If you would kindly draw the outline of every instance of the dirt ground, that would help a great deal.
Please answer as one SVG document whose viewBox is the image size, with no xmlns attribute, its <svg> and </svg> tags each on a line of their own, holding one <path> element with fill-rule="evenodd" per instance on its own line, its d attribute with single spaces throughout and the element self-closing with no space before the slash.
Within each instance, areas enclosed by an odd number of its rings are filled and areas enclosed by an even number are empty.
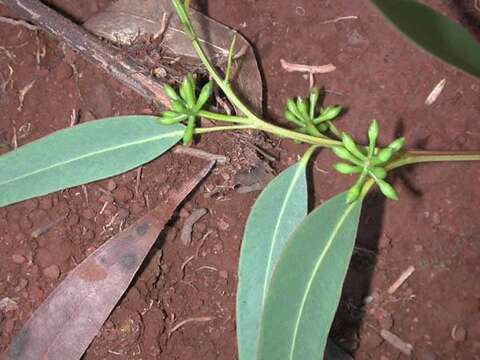
<svg viewBox="0 0 480 360">
<path fill-rule="evenodd" d="M 414 347 L 412 359 L 480 359 L 480 226 L 476 221 L 480 199 L 480 164 L 419 165 L 397 173 L 394 180 L 401 201 L 387 201 L 373 193 L 365 203 L 355 253 L 331 334 L 338 344 L 359 359 L 391 360 L 408 358 L 378 336 L 382 329 L 389 330 Z M 380 122 L 382 144 L 403 133 L 409 147 L 432 149 L 480 149 L 480 82 L 420 52 L 383 21 L 365 0 L 214 0 L 193 2 L 195 6 L 213 18 L 242 32 L 257 50 L 266 86 L 266 117 L 277 122 L 287 96 L 306 94 L 309 82 L 302 75 L 283 72 L 279 60 L 309 64 L 336 64 L 336 71 L 315 78 L 327 91 L 325 104 L 343 104 L 348 110 L 337 124 L 362 140 L 372 117 Z M 181 208 L 134 281 L 83 358 L 87 360 L 115 359 L 235 359 L 235 298 L 237 261 L 245 220 L 258 192 L 237 193 L 234 179 L 254 166 L 259 159 L 251 140 L 278 159 L 269 164 L 277 173 L 293 162 L 306 147 L 275 139 L 251 138 L 247 140 L 226 134 L 204 136 L 197 144 L 200 149 L 229 156 L 230 163 L 217 169 Z M 27 201 L 0 209 L 0 300 L 7 297 L 15 302 L 0 310 L 0 354 L 31 314 L 71 269 L 106 240 L 156 205 L 198 159 L 169 153 L 143 167 L 140 184 L 134 171 L 106 180 Z M 107 116 L 153 112 L 149 104 L 81 59 L 62 44 L 43 33 L 0 23 L 0 152 L 11 150 L 15 131 L 19 146 L 70 125 L 72 119 L 80 123 Z M 311 167 L 312 208 L 348 186 L 352 180 L 331 171 L 333 157 L 325 151 L 318 154 Z M 106 6 L 109 0 L 56 0 L 48 1 L 80 22 Z M 195 224 L 191 246 L 183 246 L 179 235 L 186 217 L 196 208 L 207 208 L 208 214 Z M 453 17 L 479 16 L 480 12 L 471 0 L 459 14 L 454 1 L 432 1 L 428 2 Z M 407 267 L 415 266 L 415 273 L 391 296 L 386 291 Z M 425 105 L 425 98 L 441 79 L 446 79 L 446 88 L 432 106 Z M 38 237 L 31 236 L 39 227 L 54 222 L 55 226 Z M 0 16 L 16 16 L 0 7 Z M 22 103 L 19 95 L 29 89 Z M 199 254 L 183 266 L 187 258 Z M 210 321 L 194 321 L 207 316 Z"/>
</svg>

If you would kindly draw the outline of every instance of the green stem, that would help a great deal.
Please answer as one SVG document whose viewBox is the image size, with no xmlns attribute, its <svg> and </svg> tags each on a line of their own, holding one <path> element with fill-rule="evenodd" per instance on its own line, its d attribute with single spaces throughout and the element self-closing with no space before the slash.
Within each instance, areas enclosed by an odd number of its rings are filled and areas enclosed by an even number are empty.
<svg viewBox="0 0 480 360">
<path fill-rule="evenodd" d="M 317 145 L 312 145 L 314 146 L 310 146 L 303 155 L 299 162 L 301 164 L 305 166 L 307 165 L 313 153 L 319 146 Z"/>
<path fill-rule="evenodd" d="M 198 116 L 206 118 L 213 120 L 241 124 L 250 124 L 250 126 L 252 122 L 246 117 L 237 116 L 219 113 L 212 112 L 204 110 L 200 110 L 197 114 Z"/>
<path fill-rule="evenodd" d="M 470 161 L 480 161 L 480 152 L 476 151 L 408 151 L 402 155 L 402 156 L 391 163 L 384 169 L 391 170 L 399 167 L 418 163 L 429 162 L 447 162 Z"/>
<path fill-rule="evenodd" d="M 314 145 L 322 146 L 327 147 L 331 147 L 341 145 L 340 141 L 330 139 L 320 138 L 305 134 L 300 133 L 287 129 L 262 121 L 261 123 L 255 123 L 253 126 L 255 129 L 271 133 L 279 137 L 288 138 L 299 141 Z"/>
<path fill-rule="evenodd" d="M 226 131 L 244 129 L 252 129 L 252 125 L 232 125 L 228 126 L 218 126 L 214 127 L 196 128 L 194 132 L 196 134 L 202 134 L 215 132 Z"/>
</svg>

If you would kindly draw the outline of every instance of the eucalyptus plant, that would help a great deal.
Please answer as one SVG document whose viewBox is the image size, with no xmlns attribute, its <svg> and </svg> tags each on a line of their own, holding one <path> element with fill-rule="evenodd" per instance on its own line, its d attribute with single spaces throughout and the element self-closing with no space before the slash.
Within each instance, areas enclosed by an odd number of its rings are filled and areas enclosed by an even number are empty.
<svg viewBox="0 0 480 360">
<path fill-rule="evenodd" d="M 480 161 L 480 152 L 418 151 L 404 149 L 405 139 L 400 137 L 384 148 L 376 145 L 380 130 L 378 121 L 373 120 L 368 129 L 368 145 L 359 144 L 346 130 L 341 131 L 335 123 L 342 110 L 339 105 L 322 108 L 319 103 L 319 90 L 313 87 L 307 96 L 286 100 L 284 116 L 291 128 L 277 126 L 261 118 L 242 102 L 232 89 L 231 80 L 235 37 L 232 41 L 225 70 L 221 72 L 213 66 L 197 36 L 188 14 L 188 2 L 171 0 L 185 33 L 209 74 L 210 80 L 199 89 L 194 75 L 188 74 L 178 89 L 165 85 L 164 90 L 170 101 L 170 108 L 157 116 L 127 116 L 98 120 L 59 131 L 0 157 L 0 206 L 122 173 L 156 158 L 180 140 L 186 145 L 194 144 L 195 135 L 214 132 L 251 129 L 310 145 L 300 160 L 280 173 L 261 193 L 252 208 L 245 227 L 239 264 L 237 298 L 237 333 L 239 360 L 272 359 L 319 359 L 323 356 L 328 335 L 338 303 L 353 249 L 363 200 L 375 185 L 388 199 L 397 200 L 399 196 L 387 179 L 389 172 L 399 167 L 423 162 Z M 314 152 L 320 147 L 331 151 L 341 160 L 332 167 L 341 174 L 354 174 L 358 177 L 350 189 L 331 198 L 308 214 L 307 166 Z M 215 85 L 219 88 L 237 111 L 236 116 L 210 111 L 209 103 Z M 216 126 L 204 128 L 198 126 L 198 118 L 206 118 L 216 122 Z"/>
</svg>

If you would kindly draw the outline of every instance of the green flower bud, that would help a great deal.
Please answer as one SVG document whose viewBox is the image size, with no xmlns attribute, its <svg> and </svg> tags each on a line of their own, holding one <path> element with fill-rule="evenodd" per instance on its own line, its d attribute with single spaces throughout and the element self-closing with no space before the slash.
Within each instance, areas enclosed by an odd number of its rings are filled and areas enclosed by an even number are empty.
<svg viewBox="0 0 480 360">
<path fill-rule="evenodd" d="M 378 136 L 379 131 L 379 127 L 377 121 L 375 120 L 373 120 L 370 125 L 368 132 L 369 144 L 373 144 L 374 147 L 375 145 L 375 143 Z"/>
<path fill-rule="evenodd" d="M 342 106 L 331 106 L 322 110 L 320 114 L 317 118 L 313 119 L 313 122 L 316 124 L 326 121 L 329 121 L 334 119 L 340 114 L 342 110 Z"/>
<path fill-rule="evenodd" d="M 315 87 L 311 89 L 310 94 L 310 118 L 313 119 L 315 115 L 316 106 L 319 98 L 319 89 Z"/>
<path fill-rule="evenodd" d="M 392 149 L 387 147 L 388 148 L 381 149 L 380 151 L 373 161 L 374 165 L 382 164 L 385 163 L 390 160 L 393 154 L 393 150 Z"/>
<path fill-rule="evenodd" d="M 298 118 L 302 118 L 302 117 L 293 99 L 289 98 L 287 100 L 287 109 L 292 113 Z"/>
<path fill-rule="evenodd" d="M 165 125 L 170 125 L 178 123 L 186 119 L 187 117 L 187 115 L 183 114 L 177 114 L 177 116 L 173 117 L 158 117 L 157 120 L 160 124 Z"/>
<path fill-rule="evenodd" d="M 376 181 L 382 193 L 388 198 L 394 200 L 398 200 L 398 196 L 395 190 L 390 184 L 383 180 L 379 179 L 376 180 Z"/>
<path fill-rule="evenodd" d="M 297 118 L 290 110 L 286 110 L 284 113 L 284 117 L 289 121 L 301 127 L 305 126 L 301 120 L 297 119 Z"/>
<path fill-rule="evenodd" d="M 195 106 L 195 110 L 196 112 L 200 111 L 209 99 L 213 92 L 213 82 L 209 80 L 203 87 L 198 97 L 198 99 Z"/>
<path fill-rule="evenodd" d="M 169 118 L 173 118 L 178 116 L 182 114 L 180 114 L 174 111 L 165 111 L 161 113 L 161 116 L 164 117 Z"/>
<path fill-rule="evenodd" d="M 179 100 L 180 98 L 179 96 L 173 87 L 168 84 L 165 84 L 163 88 L 165 93 L 170 99 L 175 100 Z"/>
<path fill-rule="evenodd" d="M 348 150 L 341 146 L 335 146 L 331 148 L 333 149 L 332 150 L 336 156 L 342 159 L 353 163 L 357 165 L 362 165 L 362 162 L 360 161 L 351 154 Z"/>
<path fill-rule="evenodd" d="M 344 133 L 342 133 L 342 142 L 345 148 L 356 157 L 359 159 L 364 160 L 366 159 L 366 157 L 358 148 L 354 141 L 348 134 Z"/>
<path fill-rule="evenodd" d="M 192 143 L 194 130 L 195 128 L 195 117 L 193 116 L 189 116 L 188 119 L 187 127 L 185 129 L 183 136 L 183 143 L 185 146 L 189 146 Z"/>
<path fill-rule="evenodd" d="M 179 113 L 183 113 L 187 112 L 187 110 L 183 101 L 179 98 L 178 100 L 171 100 L 171 107 L 175 112 Z"/>
<path fill-rule="evenodd" d="M 384 168 L 378 167 L 374 167 L 368 170 L 376 177 L 380 179 L 384 179 L 386 177 L 387 173 L 387 172 Z"/>
<path fill-rule="evenodd" d="M 346 174 L 359 173 L 362 171 L 362 168 L 358 166 L 354 166 L 349 164 L 341 163 L 336 163 L 334 166 L 335 170 L 342 174 Z"/>
<path fill-rule="evenodd" d="M 400 137 L 392 142 L 388 147 L 389 148 L 395 153 L 399 151 L 403 148 L 405 142 L 405 138 L 404 137 Z"/>
<path fill-rule="evenodd" d="M 301 115 L 301 117 L 305 120 L 303 121 L 308 121 L 309 117 L 308 110 L 308 101 L 300 97 L 297 100 L 297 108 Z"/>
<path fill-rule="evenodd" d="M 186 103 L 189 108 L 193 108 L 195 105 L 195 90 L 194 86 L 192 89 L 192 82 L 188 79 L 192 76 L 189 73 L 184 79 L 180 87 L 180 94 L 183 99 Z"/>
</svg>

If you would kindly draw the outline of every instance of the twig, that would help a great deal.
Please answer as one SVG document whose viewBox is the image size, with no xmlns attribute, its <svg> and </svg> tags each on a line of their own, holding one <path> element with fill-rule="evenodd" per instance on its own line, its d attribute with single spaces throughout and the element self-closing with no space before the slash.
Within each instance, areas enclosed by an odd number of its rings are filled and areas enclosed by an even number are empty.
<svg viewBox="0 0 480 360">
<path fill-rule="evenodd" d="M 102 41 L 78 25 L 61 15 L 38 0 L 2 0 L 2 2 L 21 17 L 26 19 L 69 45 L 87 60 L 100 68 L 142 96 L 167 106 L 170 104 L 168 97 L 164 93 L 162 87 L 163 84 L 150 76 L 150 72 L 145 66 L 141 65 L 119 49 Z"/>
<path fill-rule="evenodd" d="M 338 17 L 333 19 L 327 20 L 320 22 L 320 24 L 325 24 L 334 23 L 345 20 L 354 19 L 358 19 L 358 16 L 341 16 L 343 17 Z"/>
<path fill-rule="evenodd" d="M 206 322 L 210 321 L 214 319 L 214 317 L 210 316 L 204 316 L 202 317 L 188 318 L 179 322 L 169 330 L 168 334 L 168 338 L 169 337 L 176 331 L 187 324 L 193 322 Z"/>
<path fill-rule="evenodd" d="M 205 242 L 209 235 L 213 233 L 213 230 L 210 230 L 205 233 L 198 245 L 197 248 L 195 255 L 197 258 L 199 255 L 199 253 L 201 248 Z"/>
<path fill-rule="evenodd" d="M 407 343 L 401 339 L 401 338 L 387 330 L 383 329 L 382 329 L 380 333 L 381 337 L 387 342 L 394 347 L 403 353 L 407 355 L 411 355 L 413 350 L 413 346 L 411 344 Z"/>
<path fill-rule="evenodd" d="M 72 112 L 70 116 L 70 122 L 69 126 L 72 127 L 76 125 L 78 121 L 78 114 L 76 110 L 74 109 L 72 109 Z"/>
<path fill-rule="evenodd" d="M 200 158 L 211 161 L 215 161 L 220 164 L 225 164 L 227 161 L 227 157 L 222 155 L 214 154 L 209 153 L 202 150 L 197 149 L 188 147 L 178 146 L 174 148 L 173 152 L 179 154 L 183 154 Z"/>
<path fill-rule="evenodd" d="M 35 31 L 39 29 L 40 28 L 27 22 L 23 20 L 19 20 L 6 17 L 0 16 L 0 21 L 1 23 L 5 23 L 11 25 L 17 26 L 21 26 L 33 31 Z"/>
<path fill-rule="evenodd" d="M 443 90 L 446 84 L 446 79 L 442 79 L 434 88 L 428 96 L 425 101 L 425 105 L 427 105 L 428 106 L 433 104 L 437 99 Z"/>
<path fill-rule="evenodd" d="M 37 238 L 59 224 L 66 219 L 67 215 L 65 215 L 49 223 L 40 226 L 31 232 L 31 237 L 36 238 Z"/>
<path fill-rule="evenodd" d="M 388 289 L 387 292 L 391 295 L 396 292 L 401 285 L 412 275 L 415 270 L 414 266 L 409 266 Z"/>
<path fill-rule="evenodd" d="M 143 167 L 142 166 L 137 169 L 136 180 L 135 191 L 135 195 L 136 199 L 138 197 L 140 184 L 142 172 Z"/>
<path fill-rule="evenodd" d="M 196 209 L 185 219 L 181 233 L 181 239 L 182 243 L 186 246 L 190 245 L 191 241 L 191 237 L 194 224 L 207 213 L 207 209 L 203 208 L 200 208 Z"/>
<path fill-rule="evenodd" d="M 24 101 L 25 97 L 29 91 L 30 91 L 34 84 L 35 84 L 36 80 L 33 80 L 19 91 L 19 106 L 17 107 L 17 111 L 21 111 L 23 108 Z"/>
<path fill-rule="evenodd" d="M 189 257 L 182 263 L 180 270 L 181 268 L 181 274 L 182 274 L 181 278 L 184 279 L 185 275 L 185 268 L 187 264 L 191 261 L 196 258 L 196 255 L 193 255 Z"/>
<path fill-rule="evenodd" d="M 13 129 L 12 146 L 14 150 L 18 148 L 18 139 L 17 132 L 15 124 L 14 123 Z"/>
</svg>

